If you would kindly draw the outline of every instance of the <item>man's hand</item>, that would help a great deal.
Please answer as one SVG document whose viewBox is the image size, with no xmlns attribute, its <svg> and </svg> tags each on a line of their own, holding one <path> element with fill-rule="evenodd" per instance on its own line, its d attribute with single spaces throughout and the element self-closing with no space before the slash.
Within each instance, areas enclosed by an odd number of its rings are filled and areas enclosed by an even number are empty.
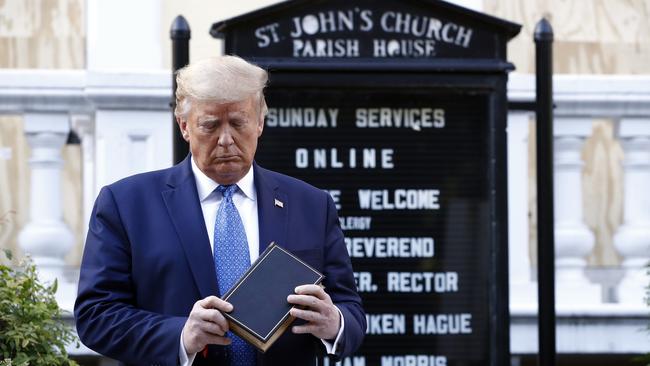
<svg viewBox="0 0 650 366">
<path fill-rule="evenodd" d="M 287 299 L 289 303 L 304 307 L 304 309 L 292 308 L 289 313 L 294 317 L 302 319 L 308 322 L 307 324 L 292 327 L 292 331 L 297 334 L 310 333 L 319 338 L 325 340 L 334 340 L 338 334 L 340 326 L 340 314 L 330 297 L 321 286 L 315 285 L 302 285 L 295 289 L 296 294 L 289 295 Z"/>
<path fill-rule="evenodd" d="M 229 329 L 227 321 L 221 312 L 230 312 L 233 308 L 231 304 L 222 300 L 215 296 L 210 296 L 196 302 L 185 324 L 182 332 L 183 344 L 187 353 L 192 354 L 199 352 L 208 344 L 227 345 L 232 341 L 224 335 Z"/>
</svg>

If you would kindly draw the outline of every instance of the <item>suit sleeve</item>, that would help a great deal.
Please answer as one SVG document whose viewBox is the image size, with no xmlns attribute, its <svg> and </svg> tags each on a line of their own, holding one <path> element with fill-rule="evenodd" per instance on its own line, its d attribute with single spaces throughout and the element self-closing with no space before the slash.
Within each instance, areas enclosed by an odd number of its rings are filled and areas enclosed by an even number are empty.
<svg viewBox="0 0 650 366">
<path fill-rule="evenodd" d="M 90 348 L 102 354 L 126 363 L 142 364 L 177 365 L 180 336 L 186 318 L 167 316 L 137 308 L 131 272 L 131 256 L 130 243 L 120 217 L 119 210 L 110 188 L 104 187 L 98 196 L 91 217 L 80 272 L 79 287 L 74 312 L 78 334 L 82 342 Z"/>
<path fill-rule="evenodd" d="M 344 317 L 345 325 L 344 331 L 337 345 L 336 358 L 348 357 L 360 347 L 364 337 L 366 326 L 365 314 L 361 303 L 361 299 L 356 290 L 351 262 L 346 248 L 335 205 L 331 197 L 325 193 L 327 197 L 327 222 L 325 235 L 324 262 L 325 279 L 324 283 L 326 290 Z"/>
</svg>

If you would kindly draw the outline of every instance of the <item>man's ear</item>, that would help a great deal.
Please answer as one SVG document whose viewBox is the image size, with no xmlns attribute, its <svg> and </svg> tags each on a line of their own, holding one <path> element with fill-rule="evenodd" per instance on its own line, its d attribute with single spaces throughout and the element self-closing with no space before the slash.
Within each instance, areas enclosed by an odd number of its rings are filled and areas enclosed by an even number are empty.
<svg viewBox="0 0 650 366">
<path fill-rule="evenodd" d="M 176 120 L 183 138 L 186 142 L 189 142 L 189 134 L 187 128 L 187 120 L 181 117 L 176 116 Z"/>
<path fill-rule="evenodd" d="M 259 119 L 258 126 L 257 125 L 258 131 L 258 139 L 262 134 L 263 130 L 265 121 L 265 116 L 262 114 Z"/>
</svg>

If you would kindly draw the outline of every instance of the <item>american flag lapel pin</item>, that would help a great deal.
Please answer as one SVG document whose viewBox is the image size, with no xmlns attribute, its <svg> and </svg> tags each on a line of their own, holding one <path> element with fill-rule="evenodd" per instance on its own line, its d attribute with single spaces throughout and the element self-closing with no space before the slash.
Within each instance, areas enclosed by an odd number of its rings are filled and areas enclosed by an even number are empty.
<svg viewBox="0 0 650 366">
<path fill-rule="evenodd" d="M 274 199 L 274 202 L 275 206 L 280 207 L 278 208 L 282 208 L 284 207 L 284 203 L 281 201 L 277 199 Z"/>
</svg>

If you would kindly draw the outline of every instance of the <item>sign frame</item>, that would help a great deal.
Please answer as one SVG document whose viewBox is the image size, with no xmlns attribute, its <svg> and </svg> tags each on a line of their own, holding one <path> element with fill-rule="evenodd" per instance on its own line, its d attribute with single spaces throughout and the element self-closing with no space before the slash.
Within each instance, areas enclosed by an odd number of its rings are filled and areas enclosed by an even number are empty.
<svg viewBox="0 0 650 366">
<path fill-rule="evenodd" d="M 245 54 L 240 56 L 270 71 L 269 91 L 278 88 L 386 88 L 405 89 L 422 87 L 439 91 L 471 91 L 488 95 L 488 114 L 485 118 L 488 134 L 487 174 L 489 205 L 489 246 L 490 257 L 488 265 L 488 339 L 489 366 L 498 366 L 510 363 L 508 271 L 507 153 L 507 73 L 515 68 L 506 59 L 506 44 L 521 30 L 519 25 L 438 0 L 404 0 L 402 2 L 423 4 L 482 25 L 494 32 L 495 42 L 492 57 L 468 59 L 458 58 L 410 59 L 374 59 L 364 58 L 320 59 L 316 58 L 300 59 L 289 57 L 271 57 L 263 53 L 257 55 Z M 239 54 L 239 45 L 243 38 L 240 33 L 241 27 L 257 19 L 271 19 L 283 17 L 286 12 L 304 7 L 316 7 L 332 2 L 325 0 L 293 0 L 274 5 L 227 20 L 215 23 L 209 32 L 216 38 L 224 39 L 224 54 Z"/>
</svg>

